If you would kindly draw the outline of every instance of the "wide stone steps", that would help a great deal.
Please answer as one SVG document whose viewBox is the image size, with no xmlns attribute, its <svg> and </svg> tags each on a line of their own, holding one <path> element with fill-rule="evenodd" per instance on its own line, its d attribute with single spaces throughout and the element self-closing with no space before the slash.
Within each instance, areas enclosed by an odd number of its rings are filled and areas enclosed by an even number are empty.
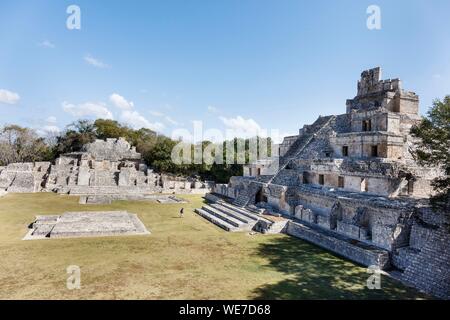
<svg viewBox="0 0 450 320">
<path fill-rule="evenodd" d="M 201 216 L 224 230 L 232 232 L 239 231 L 239 228 L 236 227 L 223 220 L 219 219 L 217 216 L 213 215 L 206 211 L 202 209 L 195 209 L 195 212 Z"/>
<path fill-rule="evenodd" d="M 220 201 L 215 203 L 205 204 L 201 209 L 197 209 L 194 211 L 211 222 L 228 231 L 251 231 L 257 223 L 261 220 L 268 222 L 266 219 L 261 217 L 256 214 L 251 212 L 246 209 L 238 207 L 228 203 Z"/>
<path fill-rule="evenodd" d="M 246 209 L 247 208 L 237 207 L 236 206 L 226 203 L 227 202 L 222 202 L 221 204 L 222 206 L 230 209 L 241 214 L 254 221 L 258 221 L 259 219 L 258 215 L 257 214 Z"/>
<path fill-rule="evenodd" d="M 231 216 L 240 221 L 243 223 L 248 224 L 256 221 L 232 209 L 226 207 L 221 204 L 216 204 L 218 203 L 215 204 L 210 204 L 210 206 L 223 212 L 230 216 Z"/>
<path fill-rule="evenodd" d="M 225 221 L 235 227 L 240 228 L 246 223 L 232 216 L 227 213 L 216 208 L 212 207 L 208 205 L 205 205 L 201 208 L 204 210 L 222 220 Z"/>
</svg>

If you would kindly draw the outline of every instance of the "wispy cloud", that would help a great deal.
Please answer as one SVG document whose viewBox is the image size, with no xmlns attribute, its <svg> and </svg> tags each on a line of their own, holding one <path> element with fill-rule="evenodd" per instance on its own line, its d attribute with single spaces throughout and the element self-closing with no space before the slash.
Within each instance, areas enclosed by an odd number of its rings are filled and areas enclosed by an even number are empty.
<svg viewBox="0 0 450 320">
<path fill-rule="evenodd" d="M 233 136 L 239 137 L 246 138 L 258 135 L 261 133 L 262 129 L 258 123 L 254 120 L 250 118 L 246 119 L 240 116 L 236 116 L 238 117 L 232 118 L 220 117 L 220 119 Z"/>
<path fill-rule="evenodd" d="M 175 120 L 171 117 L 161 112 L 153 110 L 149 111 L 149 112 L 152 116 L 157 117 L 163 118 L 166 122 L 172 125 L 178 125 L 179 123 L 179 122 Z"/>
<path fill-rule="evenodd" d="M 115 106 L 123 110 L 129 110 L 133 109 L 134 105 L 135 104 L 131 101 L 128 101 L 122 96 L 116 93 L 113 93 L 109 98 L 111 102 Z"/>
<path fill-rule="evenodd" d="M 219 111 L 220 110 L 216 107 L 209 105 L 207 108 L 208 112 L 213 113 L 218 113 Z"/>
<path fill-rule="evenodd" d="M 97 68 L 105 69 L 106 68 L 110 68 L 110 66 L 109 65 L 94 57 L 88 54 L 84 58 L 85 62 L 86 62 L 91 65 Z"/>
<path fill-rule="evenodd" d="M 56 124 L 57 120 L 56 117 L 53 116 L 49 116 L 45 121 L 49 124 Z"/>
<path fill-rule="evenodd" d="M 165 116 L 165 120 L 169 123 L 173 125 L 178 125 L 179 123 L 175 120 L 169 116 Z"/>
<path fill-rule="evenodd" d="M 0 89 L 0 103 L 12 105 L 16 104 L 20 99 L 19 93 L 18 95 L 17 93 L 4 89 Z"/>
<path fill-rule="evenodd" d="M 148 120 L 137 111 L 125 110 L 124 110 L 121 115 L 121 120 L 128 124 L 133 128 L 136 129 L 147 128 L 156 131 L 160 131 L 164 129 L 165 128 L 164 124 L 163 124 L 159 122 L 153 122 L 153 123 Z"/>
<path fill-rule="evenodd" d="M 161 117 L 164 116 L 164 113 L 162 113 L 158 111 L 157 111 L 152 110 L 148 112 L 153 116 L 157 117 Z"/>
<path fill-rule="evenodd" d="M 113 114 L 109 110 L 104 103 L 98 102 L 88 102 L 80 104 L 72 104 L 67 102 L 63 102 L 62 105 L 63 110 L 73 116 L 80 117 L 91 117 L 96 118 L 113 119 Z"/>
<path fill-rule="evenodd" d="M 36 132 L 41 136 L 46 137 L 50 136 L 54 136 L 60 133 L 61 129 L 57 126 L 57 120 L 55 116 L 50 116 L 43 120 L 39 120 L 37 124 Z"/>
<path fill-rule="evenodd" d="M 38 44 L 41 47 L 48 48 L 52 49 L 56 47 L 53 43 L 48 40 L 45 40 L 43 41 Z"/>
</svg>

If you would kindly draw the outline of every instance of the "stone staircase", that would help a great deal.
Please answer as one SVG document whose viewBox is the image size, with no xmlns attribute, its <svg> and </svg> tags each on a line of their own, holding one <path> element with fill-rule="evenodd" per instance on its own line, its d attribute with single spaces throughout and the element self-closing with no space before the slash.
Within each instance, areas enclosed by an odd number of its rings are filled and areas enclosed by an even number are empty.
<svg viewBox="0 0 450 320">
<path fill-rule="evenodd" d="M 320 133 L 325 128 L 335 119 L 335 116 L 328 116 L 324 117 L 320 117 L 309 127 L 308 132 L 300 136 L 292 145 L 283 157 L 280 158 L 280 167 L 278 171 L 267 183 L 269 184 L 273 182 L 286 168 L 290 162 L 294 159 L 298 158 L 305 148 L 312 142 L 316 135 Z"/>
<path fill-rule="evenodd" d="M 248 189 L 244 189 L 239 192 L 237 197 L 236 198 L 233 202 L 233 204 L 240 207 L 244 207 L 245 206 L 249 203 L 250 199 L 250 195 Z"/>
<path fill-rule="evenodd" d="M 285 168 L 285 169 L 277 173 L 276 177 L 273 178 L 271 182 L 273 184 L 281 185 L 286 186 L 295 186 L 299 184 L 299 174 L 297 170 L 289 169 Z"/>
<path fill-rule="evenodd" d="M 296 157 L 297 155 L 301 153 L 306 146 L 311 142 L 315 135 L 328 125 L 336 116 L 326 116 L 324 117 L 320 117 L 309 127 L 308 131 L 297 139 L 282 158 L 281 161 L 286 161 Z"/>
<path fill-rule="evenodd" d="M 251 182 L 248 186 L 248 187 L 240 191 L 238 195 L 234 201 L 233 200 L 233 205 L 240 207 L 244 207 L 252 203 L 253 205 L 256 194 L 262 187 L 261 183 L 257 183 Z"/>
<path fill-rule="evenodd" d="M 245 208 L 240 207 L 221 201 L 208 204 L 199 209 L 195 209 L 195 212 L 204 218 L 223 229 L 230 232 L 243 231 L 251 231 L 260 220 L 266 220 L 259 216 L 254 212 Z"/>
</svg>

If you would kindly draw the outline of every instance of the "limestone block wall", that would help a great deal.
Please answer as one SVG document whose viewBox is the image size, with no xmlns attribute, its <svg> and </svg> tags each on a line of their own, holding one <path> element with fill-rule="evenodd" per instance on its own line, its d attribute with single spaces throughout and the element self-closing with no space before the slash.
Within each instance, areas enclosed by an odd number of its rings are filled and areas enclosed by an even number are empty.
<svg viewBox="0 0 450 320">
<path fill-rule="evenodd" d="M 34 163 L 12 163 L 2 169 L 0 173 L 0 188 L 9 192 L 36 192 L 41 191 L 50 166 L 50 162 L 38 162 Z"/>
<path fill-rule="evenodd" d="M 295 135 L 297 136 L 292 136 L 284 137 L 283 141 L 279 146 L 279 154 L 280 156 L 284 156 L 289 149 L 293 144 L 299 137 L 299 135 Z"/>
<path fill-rule="evenodd" d="M 412 225 L 409 246 L 415 249 L 421 250 L 425 245 L 426 243 L 430 241 L 432 237 L 435 230 L 431 228 L 427 228 L 416 223 Z"/>
<path fill-rule="evenodd" d="M 334 230 L 339 233 L 355 239 L 367 241 L 377 246 L 391 251 L 396 248 L 408 245 L 410 230 L 410 216 L 413 209 L 405 205 L 402 209 L 399 203 L 399 207 L 386 205 L 388 201 L 377 203 L 371 202 L 369 198 L 359 200 L 346 197 L 340 197 L 328 191 L 319 191 L 307 193 L 303 189 L 297 193 L 295 204 L 294 217 L 300 220 L 317 225 L 323 228 Z M 269 200 L 269 204 L 276 202 L 277 198 Z"/>
<path fill-rule="evenodd" d="M 226 184 L 215 184 L 215 185 L 212 190 L 215 193 L 234 199 L 237 197 L 237 192 L 234 188 L 229 186 Z"/>
<path fill-rule="evenodd" d="M 96 140 L 95 142 L 88 144 L 84 147 L 84 151 L 92 155 L 93 158 L 97 160 L 113 160 L 132 159 L 141 160 L 141 154 L 137 153 L 135 147 L 131 147 L 131 145 L 123 138 L 118 139 Z"/>
<path fill-rule="evenodd" d="M 398 106 L 396 111 L 400 113 L 412 114 L 414 115 L 418 114 L 419 108 L 419 97 L 413 93 L 412 92 L 408 92 L 402 91 L 400 95 L 396 97 Z"/>
<path fill-rule="evenodd" d="M 401 117 L 397 114 L 392 112 L 383 112 L 377 109 L 375 110 L 365 110 L 358 112 L 351 112 L 351 132 L 376 131 L 384 131 L 394 133 L 399 133 L 400 129 L 400 121 Z M 363 121 L 370 121 L 370 127 L 363 127 Z"/>
<path fill-rule="evenodd" d="M 372 158 L 372 147 L 377 145 L 377 157 L 383 158 L 394 159 L 402 158 L 404 151 L 404 139 L 402 136 L 389 133 L 370 132 L 345 133 L 330 138 L 332 149 L 333 147 L 333 152 L 336 157 L 346 157 L 343 153 L 343 147 L 346 146 L 348 151 L 348 157 L 361 158 Z"/>
<path fill-rule="evenodd" d="M 411 285 L 437 297 L 450 300 L 450 233 L 448 229 L 441 227 L 431 233 L 426 242 L 422 245 L 419 253 L 414 255 L 410 255 L 410 260 L 408 265 L 405 269 L 403 276 L 403 280 Z"/>
<path fill-rule="evenodd" d="M 310 242 L 326 249 L 334 252 L 351 260 L 366 266 L 376 265 L 383 269 L 389 268 L 389 255 L 387 251 L 379 250 L 368 247 L 356 246 L 345 240 L 331 235 L 327 233 L 317 231 L 312 228 L 290 221 L 287 225 L 286 229 L 286 233 L 295 237 L 297 237 Z"/>
</svg>

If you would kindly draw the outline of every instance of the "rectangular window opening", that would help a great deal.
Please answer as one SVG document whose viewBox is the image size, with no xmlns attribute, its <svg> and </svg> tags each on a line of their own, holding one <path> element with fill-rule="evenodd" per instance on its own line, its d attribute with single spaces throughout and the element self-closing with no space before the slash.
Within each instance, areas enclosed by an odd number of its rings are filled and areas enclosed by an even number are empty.
<svg viewBox="0 0 450 320">
<path fill-rule="evenodd" d="M 324 185 L 324 176 L 325 175 L 321 174 L 319 176 L 319 183 L 320 185 Z"/>
<path fill-rule="evenodd" d="M 345 157 L 349 156 L 348 155 L 348 146 L 343 146 L 342 149 L 342 155 Z"/>
<path fill-rule="evenodd" d="M 338 187 L 340 188 L 344 188 L 344 177 L 340 176 L 338 178 Z"/>
</svg>

